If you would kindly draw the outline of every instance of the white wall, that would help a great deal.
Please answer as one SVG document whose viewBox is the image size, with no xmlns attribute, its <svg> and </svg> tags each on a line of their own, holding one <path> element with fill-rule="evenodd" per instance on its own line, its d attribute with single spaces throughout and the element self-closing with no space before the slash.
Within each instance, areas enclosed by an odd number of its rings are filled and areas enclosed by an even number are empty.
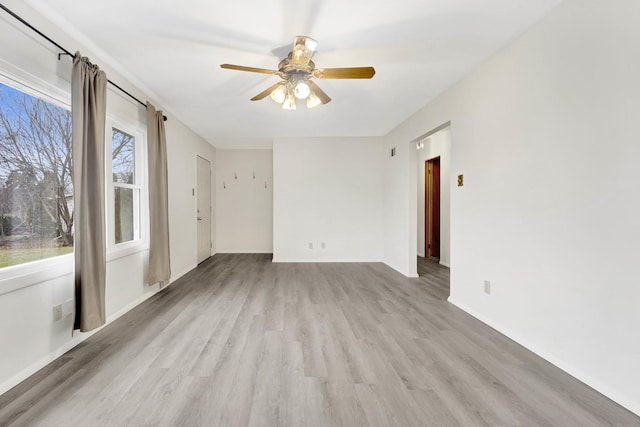
<svg viewBox="0 0 640 427">
<path fill-rule="evenodd" d="M 197 201 L 195 193 L 197 182 L 196 157 L 199 156 L 211 162 L 214 169 L 216 164 L 216 149 L 176 119 L 169 115 L 169 119 L 165 124 L 167 137 L 169 201 L 170 253 L 171 259 L 172 279 L 179 277 L 197 266 Z M 212 255 L 215 251 L 216 243 L 215 224 L 215 210 L 212 218 L 211 237 L 213 245 Z M 215 179 L 212 183 L 212 193 L 211 200 L 215 200 L 216 192 Z"/>
<path fill-rule="evenodd" d="M 67 316 L 58 322 L 53 321 L 52 307 L 73 297 L 72 255 L 53 259 L 30 269 L 22 279 L 8 278 L 0 279 L 0 394 L 88 337 L 91 333 L 77 333 L 71 338 L 72 316 Z M 191 188 L 195 187 L 195 159 L 196 153 L 215 162 L 215 149 L 167 113 L 169 119 L 166 124 L 169 165 L 170 232 L 173 281 L 196 265 L 196 226 L 195 199 L 191 194 Z M 4 74 L 17 76 L 68 104 L 71 60 L 65 56 L 58 62 L 57 50 L 3 12 L 0 12 L 0 39 L 11 43 L 0 43 L 0 67 Z M 142 245 L 126 252 L 110 253 L 107 257 L 106 309 L 108 323 L 112 321 L 158 291 L 158 286 L 146 286 L 148 245 Z M 143 101 L 147 98 L 79 42 L 73 39 L 28 7 L 23 1 L 8 0 L 3 3 L 45 33 L 72 51 L 78 49 L 107 72 L 108 77 L 133 93 Z M 145 127 L 146 115 L 144 109 L 116 91 L 108 90 L 107 113 L 120 122 Z M 31 286 L 21 288 L 20 283 L 31 282 Z"/>
<path fill-rule="evenodd" d="M 635 174 L 640 156 L 640 128 L 637 124 L 640 107 L 640 55 L 640 6 L 636 0 L 568 0 L 525 34 L 399 126 L 385 138 L 387 147 L 398 147 L 397 161 L 386 162 L 386 217 L 386 262 L 404 272 L 411 259 L 412 238 L 406 231 L 416 213 L 407 198 L 412 185 L 406 178 L 415 163 L 415 148 L 407 142 L 451 120 L 452 176 L 464 173 L 465 187 L 455 187 L 451 197 L 451 301 L 640 415 L 640 340 L 636 329 L 640 322 L 640 274 L 636 266 L 640 255 L 640 201 Z M 483 279 L 492 281 L 492 295 L 483 294 Z"/>
<path fill-rule="evenodd" d="M 450 161 L 450 132 L 448 127 L 430 136 L 424 140 L 424 147 L 416 153 L 418 159 L 417 164 L 417 195 L 418 199 L 417 220 L 417 252 L 419 256 L 425 257 L 425 161 L 438 157 L 440 158 L 440 264 L 450 267 L 450 204 L 451 184 Z"/>
<path fill-rule="evenodd" d="M 217 193 L 214 206 L 217 213 L 216 229 L 218 253 L 273 253 L 273 151 L 264 149 L 224 149 L 217 151 L 216 175 Z"/>
<path fill-rule="evenodd" d="M 319 138 L 315 139 L 279 139 L 274 141 L 273 155 L 274 177 L 274 262 L 321 261 L 381 261 L 383 253 L 382 241 L 383 229 L 383 179 L 381 169 L 384 153 L 380 138 Z M 308 248 L 311 242 L 314 249 Z"/>
</svg>

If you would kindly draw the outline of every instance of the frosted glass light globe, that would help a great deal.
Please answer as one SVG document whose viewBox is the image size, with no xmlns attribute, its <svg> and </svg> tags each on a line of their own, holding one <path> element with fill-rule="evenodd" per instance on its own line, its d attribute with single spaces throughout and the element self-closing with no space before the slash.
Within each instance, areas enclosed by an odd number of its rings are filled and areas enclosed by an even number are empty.
<svg viewBox="0 0 640 427">
<path fill-rule="evenodd" d="M 296 108 L 296 104 L 294 96 L 292 96 L 289 92 L 286 97 L 282 105 L 282 108 L 286 110 L 295 110 Z"/>
<path fill-rule="evenodd" d="M 281 85 L 271 92 L 270 96 L 272 100 L 280 104 L 285 100 L 286 93 L 285 89 L 283 85 Z"/>
<path fill-rule="evenodd" d="M 305 99 L 309 96 L 310 92 L 310 89 L 307 83 L 303 81 L 299 81 L 296 85 L 294 89 L 294 93 L 296 98 L 301 99 Z"/>
</svg>

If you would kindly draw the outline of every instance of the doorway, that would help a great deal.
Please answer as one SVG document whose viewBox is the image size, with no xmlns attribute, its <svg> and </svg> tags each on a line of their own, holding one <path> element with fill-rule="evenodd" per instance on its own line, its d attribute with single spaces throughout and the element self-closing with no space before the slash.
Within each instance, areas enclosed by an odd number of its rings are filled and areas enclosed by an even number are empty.
<svg viewBox="0 0 640 427">
<path fill-rule="evenodd" d="M 425 228 L 425 257 L 440 261 L 440 256 L 440 184 L 441 180 L 440 173 L 440 156 L 425 161 Z"/>
<path fill-rule="evenodd" d="M 411 195 L 412 213 L 410 233 L 411 249 L 411 257 L 416 259 L 415 270 L 409 271 L 416 276 L 421 276 L 431 269 L 424 266 L 450 267 L 451 257 L 451 235 L 450 231 L 451 215 L 450 211 L 452 187 L 451 172 L 451 132 L 450 123 L 448 122 L 415 139 L 411 143 L 410 159 L 411 167 Z"/>
<path fill-rule="evenodd" d="M 211 165 L 209 161 L 197 155 L 196 171 L 197 175 L 196 191 L 197 205 L 197 263 L 200 264 L 211 256 L 212 247 L 211 236 L 211 220 L 212 216 L 211 195 Z"/>
</svg>

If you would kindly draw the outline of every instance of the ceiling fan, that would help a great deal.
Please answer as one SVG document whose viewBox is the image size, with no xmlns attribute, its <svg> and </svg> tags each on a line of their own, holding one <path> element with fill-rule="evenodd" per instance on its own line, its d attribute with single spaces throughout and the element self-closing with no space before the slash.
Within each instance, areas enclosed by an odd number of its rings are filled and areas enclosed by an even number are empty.
<svg viewBox="0 0 640 427">
<path fill-rule="evenodd" d="M 332 100 L 312 79 L 371 79 L 375 74 L 375 69 L 371 67 L 327 68 L 315 68 L 315 64 L 311 59 L 317 47 L 317 41 L 309 37 L 303 36 L 297 36 L 294 41 L 293 50 L 278 64 L 278 70 L 273 70 L 228 64 L 221 64 L 221 68 L 274 75 L 279 76 L 282 80 L 253 97 L 251 101 L 257 101 L 269 96 L 276 102 L 282 104 L 282 109 L 296 110 L 296 99 L 306 100 L 307 108 L 312 108 L 320 104 L 326 104 Z"/>
</svg>

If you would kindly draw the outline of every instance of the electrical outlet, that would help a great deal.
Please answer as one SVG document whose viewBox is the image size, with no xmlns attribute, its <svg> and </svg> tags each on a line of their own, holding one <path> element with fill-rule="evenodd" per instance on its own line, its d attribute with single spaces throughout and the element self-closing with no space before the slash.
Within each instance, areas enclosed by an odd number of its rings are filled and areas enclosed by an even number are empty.
<svg viewBox="0 0 640 427">
<path fill-rule="evenodd" d="M 62 304 L 58 304 L 53 307 L 53 319 L 54 321 L 58 321 L 62 319 Z"/>
<path fill-rule="evenodd" d="M 324 249 L 326 248 L 326 246 L 325 242 L 321 242 L 321 248 Z"/>
<path fill-rule="evenodd" d="M 487 294 L 491 294 L 491 285 L 490 281 L 485 280 L 484 283 L 484 292 Z"/>
<path fill-rule="evenodd" d="M 309 249 L 313 249 L 313 243 L 311 242 L 309 242 L 309 246 L 308 244 Z"/>
</svg>

